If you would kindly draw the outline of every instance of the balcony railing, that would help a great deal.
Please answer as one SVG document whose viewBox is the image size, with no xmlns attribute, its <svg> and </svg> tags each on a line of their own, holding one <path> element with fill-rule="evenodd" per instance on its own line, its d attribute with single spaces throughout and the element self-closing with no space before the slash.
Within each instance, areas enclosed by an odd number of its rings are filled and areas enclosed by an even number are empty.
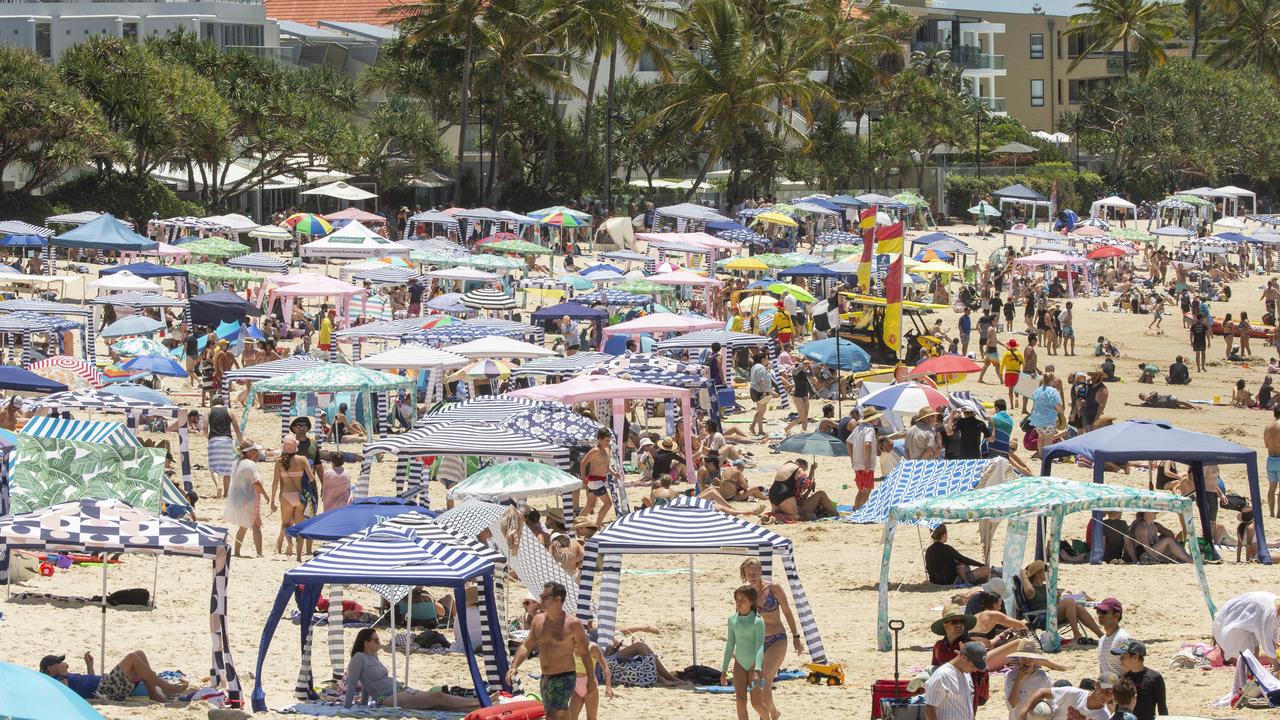
<svg viewBox="0 0 1280 720">
<path fill-rule="evenodd" d="M 961 65 L 965 69 L 992 70 L 1005 70 L 1005 58 L 1003 55 L 983 54 L 974 54 L 965 56 Z"/>
<path fill-rule="evenodd" d="M 995 112 L 1006 112 L 1006 98 L 1000 97 L 982 97 L 977 100 L 986 107 L 988 111 Z"/>
<path fill-rule="evenodd" d="M 241 45 L 237 46 L 227 46 L 226 50 L 237 50 L 247 52 L 261 58 L 269 60 L 279 64 L 292 65 L 298 63 L 300 50 L 300 46 L 291 46 L 273 47 Z"/>
</svg>

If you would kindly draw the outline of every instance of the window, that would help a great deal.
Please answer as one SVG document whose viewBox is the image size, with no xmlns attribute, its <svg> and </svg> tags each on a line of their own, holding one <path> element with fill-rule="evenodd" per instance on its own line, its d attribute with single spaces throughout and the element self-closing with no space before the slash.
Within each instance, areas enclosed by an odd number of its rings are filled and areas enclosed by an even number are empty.
<svg viewBox="0 0 1280 720">
<path fill-rule="evenodd" d="M 46 22 L 44 23 L 36 23 L 35 28 L 35 50 L 38 55 L 43 58 L 48 59 L 52 58 L 51 45 L 51 24 Z"/>
<path fill-rule="evenodd" d="M 1044 80 L 1031 80 L 1031 94 L 1030 105 L 1033 107 L 1043 107 L 1045 103 L 1044 92 Z"/>
<path fill-rule="evenodd" d="M 1030 59 L 1044 59 L 1044 34 L 1030 34 Z"/>
<path fill-rule="evenodd" d="M 657 66 L 656 59 L 650 52 L 643 52 L 639 58 L 637 70 L 639 72 L 654 72 L 658 70 Z"/>
<path fill-rule="evenodd" d="M 127 40 L 134 42 L 137 42 L 138 36 L 138 23 L 134 22 L 126 22 L 122 24 L 122 37 Z"/>
</svg>

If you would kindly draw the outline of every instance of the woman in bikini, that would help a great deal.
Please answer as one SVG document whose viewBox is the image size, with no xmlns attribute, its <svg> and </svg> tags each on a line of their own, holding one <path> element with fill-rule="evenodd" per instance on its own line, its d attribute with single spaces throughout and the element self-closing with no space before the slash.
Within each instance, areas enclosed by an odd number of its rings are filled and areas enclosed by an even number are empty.
<svg viewBox="0 0 1280 720">
<path fill-rule="evenodd" d="M 293 539 L 285 534 L 287 529 L 303 519 L 304 507 L 302 496 L 304 478 L 308 478 L 313 486 L 317 484 L 310 461 L 298 455 L 298 441 L 292 436 L 286 436 L 282 441 L 280 458 L 275 467 L 272 491 L 272 513 L 277 509 L 277 499 L 281 513 L 281 530 L 277 539 L 276 548 L 277 553 L 286 555 L 295 554 Z M 300 563 L 304 543 L 300 539 L 297 544 L 295 557 Z M 282 553 L 282 544 L 287 540 L 288 546 Z"/>
<path fill-rule="evenodd" d="M 783 628 L 783 618 L 790 631 L 794 651 L 799 655 L 804 649 L 796 620 L 783 589 L 774 582 L 764 582 L 760 561 L 756 558 L 749 558 L 740 564 L 740 576 L 744 582 L 755 590 L 759 600 L 757 610 L 764 623 L 763 701 L 769 714 L 763 720 L 775 720 L 781 716 L 773 701 L 773 681 L 785 660 L 787 645 L 786 641 L 787 635 Z"/>
<path fill-rule="evenodd" d="M 1008 631 L 1026 631 L 1028 627 L 1025 622 L 1013 618 L 1004 613 L 1002 608 L 1003 602 L 1001 596 L 993 592 L 981 591 L 979 603 L 980 611 L 975 614 L 976 622 L 974 627 L 969 633 L 970 637 L 981 642 L 988 647 L 992 647 L 1006 643 L 1010 638 L 1000 638 Z"/>
<path fill-rule="evenodd" d="M 1252 329 L 1247 312 L 1241 311 L 1240 318 L 1237 327 L 1237 334 L 1239 339 L 1240 351 L 1241 357 L 1246 359 L 1252 356 L 1250 344 Z"/>
<path fill-rule="evenodd" d="M 1138 512 L 1134 521 L 1130 527 L 1130 533 L 1137 556 L 1136 561 L 1143 563 L 1152 563 L 1175 562 L 1187 563 L 1191 562 L 1190 556 L 1176 541 L 1172 532 L 1159 523 L 1155 522 L 1155 512 Z"/>
</svg>

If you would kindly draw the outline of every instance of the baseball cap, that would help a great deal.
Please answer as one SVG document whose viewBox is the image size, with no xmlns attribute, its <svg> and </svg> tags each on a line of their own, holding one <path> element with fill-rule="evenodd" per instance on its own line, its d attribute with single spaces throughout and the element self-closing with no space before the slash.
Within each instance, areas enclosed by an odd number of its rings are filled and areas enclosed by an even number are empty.
<svg viewBox="0 0 1280 720">
<path fill-rule="evenodd" d="M 978 642 L 974 641 L 964 643 L 960 653 L 963 657 L 974 665 L 977 670 L 982 671 L 986 669 L 987 665 L 987 650 L 985 646 Z"/>
<path fill-rule="evenodd" d="M 1111 690 L 1118 681 L 1118 676 L 1114 673 L 1106 672 L 1108 673 L 1103 673 L 1097 678 L 1096 685 L 1097 688 Z"/>
<path fill-rule="evenodd" d="M 1145 644 L 1138 640 L 1131 639 L 1126 642 L 1120 643 L 1113 646 L 1110 651 L 1112 655 L 1116 655 L 1133 654 L 1145 658 L 1147 650 Z"/>
<path fill-rule="evenodd" d="M 65 655 L 46 655 L 40 660 L 39 669 L 41 673 L 47 673 L 48 668 L 64 661 L 65 659 Z"/>
<path fill-rule="evenodd" d="M 1109 612 L 1123 613 L 1123 607 L 1120 601 L 1113 597 L 1108 597 L 1097 603 L 1095 607 L 1097 610 Z"/>
</svg>

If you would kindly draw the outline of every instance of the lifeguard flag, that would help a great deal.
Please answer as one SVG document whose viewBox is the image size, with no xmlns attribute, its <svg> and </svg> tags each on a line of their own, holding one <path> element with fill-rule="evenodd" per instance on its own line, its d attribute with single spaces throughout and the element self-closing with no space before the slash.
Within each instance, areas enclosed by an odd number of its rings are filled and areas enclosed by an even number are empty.
<svg viewBox="0 0 1280 720">
<path fill-rule="evenodd" d="M 893 224 L 876 228 L 876 254 L 899 254 L 903 252 L 904 232 L 904 225 L 902 221 Z"/>
<path fill-rule="evenodd" d="M 897 258 L 892 262 L 884 281 L 886 305 L 883 326 L 883 339 L 886 346 L 897 352 L 900 348 L 902 317 L 902 295 L 904 276 L 904 256 L 900 253 Z"/>
<path fill-rule="evenodd" d="M 860 212 L 858 228 L 863 240 L 863 248 L 857 275 L 859 289 L 863 292 L 869 292 L 871 287 L 870 278 L 871 268 L 875 243 L 875 226 L 877 215 L 877 207 L 873 206 Z"/>
</svg>

